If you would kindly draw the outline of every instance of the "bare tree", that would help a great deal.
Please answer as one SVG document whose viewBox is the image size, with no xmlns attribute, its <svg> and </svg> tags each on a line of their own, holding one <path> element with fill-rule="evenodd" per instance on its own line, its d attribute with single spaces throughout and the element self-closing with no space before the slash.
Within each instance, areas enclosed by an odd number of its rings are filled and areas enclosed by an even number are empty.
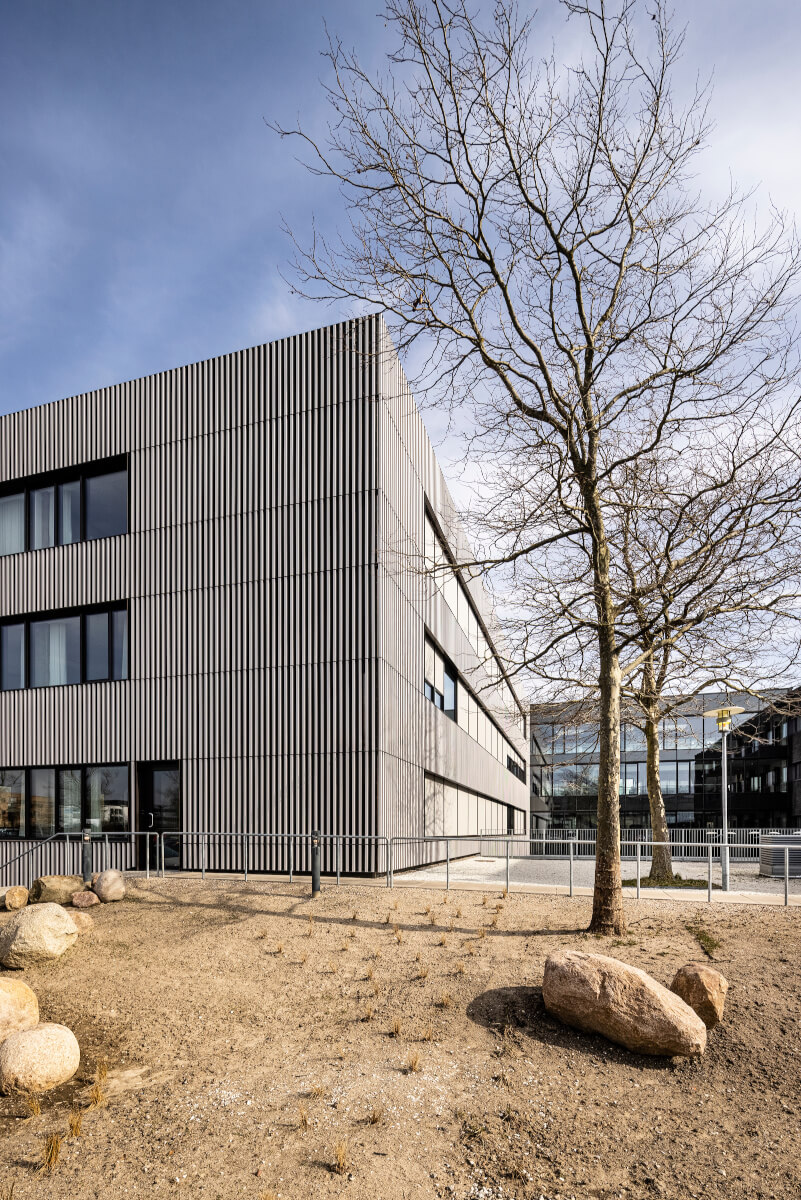
<svg viewBox="0 0 801 1200">
<path fill-rule="evenodd" d="M 622 474 L 660 449 L 681 458 L 734 437 L 786 439 L 794 406 L 786 390 L 797 369 L 795 332 L 790 323 L 799 271 L 799 244 L 775 211 L 758 230 L 748 225 L 746 199 L 732 190 L 714 204 L 704 204 L 695 193 L 690 171 L 709 130 L 702 92 L 682 108 L 673 101 L 670 76 L 683 42 L 660 0 L 648 12 L 639 0 L 563 0 L 566 17 L 581 22 L 585 55 L 572 67 L 532 58 L 536 27 L 510 0 L 500 0 L 485 27 L 460 0 L 389 0 L 384 18 L 398 37 L 384 76 L 370 74 L 335 39 L 329 43 L 331 120 L 326 137 L 317 141 L 299 128 L 279 131 L 303 139 L 311 154 L 310 169 L 340 185 L 352 226 L 346 238 L 297 244 L 298 288 L 322 298 L 357 301 L 381 309 L 402 351 L 421 339 L 425 366 L 416 380 L 474 430 L 473 449 L 500 466 L 501 491 L 489 509 L 506 514 L 506 533 L 486 565 L 525 563 L 552 605 L 590 582 L 591 601 L 578 626 L 533 638 L 539 663 L 587 653 L 595 660 L 600 714 L 598 825 L 592 930 L 610 932 L 624 929 L 619 854 L 619 741 L 622 651 L 636 636 L 630 607 L 620 614 L 615 584 L 625 565 L 616 559 L 614 495 Z M 530 496 L 541 496 L 538 509 L 518 513 L 508 483 L 512 467 L 526 472 Z"/>
</svg>

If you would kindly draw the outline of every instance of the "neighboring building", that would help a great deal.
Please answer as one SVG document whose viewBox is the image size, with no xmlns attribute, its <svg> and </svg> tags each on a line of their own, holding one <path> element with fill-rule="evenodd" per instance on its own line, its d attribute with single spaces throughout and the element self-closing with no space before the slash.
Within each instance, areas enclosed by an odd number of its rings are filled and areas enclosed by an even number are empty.
<svg viewBox="0 0 801 1200">
<path fill-rule="evenodd" d="M 728 740 L 728 814 L 731 827 L 801 827 L 801 732 L 795 732 L 798 718 L 787 720 L 760 706 L 751 696 L 729 696 L 728 702 L 747 710 L 733 719 L 733 731 Z M 591 828 L 597 824 L 598 725 L 582 721 L 578 712 L 565 705 L 533 705 L 530 710 L 531 828 Z M 660 739 L 660 774 L 668 825 L 689 828 L 719 828 L 722 817 L 721 782 L 721 737 L 714 720 L 701 714 L 728 701 L 724 694 L 707 693 L 684 703 L 677 714 L 662 721 Z M 621 768 L 620 799 L 622 827 L 649 827 L 645 735 L 624 716 L 621 727 Z"/>
<path fill-rule="evenodd" d="M 466 550 L 445 484 L 381 318 L 369 317 L 125 383 L 0 418 L 0 833 L 3 863 L 36 840 L 88 826 L 109 834 L 114 862 L 134 864 L 129 831 L 322 832 L 390 837 L 525 828 L 528 805 L 525 716 L 493 649 L 497 636 L 482 588 L 445 570 L 438 588 L 421 569 L 425 554 L 443 563 Z M 279 841 L 266 838 L 250 848 L 250 869 L 280 869 L 288 860 Z M 344 845 L 343 868 L 362 872 L 381 868 L 374 847 L 353 840 Z M 199 844 L 189 838 L 167 845 L 173 866 L 197 867 Z M 234 842 L 211 841 L 209 867 L 233 864 Z M 71 862 L 62 848 L 42 847 L 35 870 Z M 411 844 L 398 867 L 431 856 Z"/>
</svg>

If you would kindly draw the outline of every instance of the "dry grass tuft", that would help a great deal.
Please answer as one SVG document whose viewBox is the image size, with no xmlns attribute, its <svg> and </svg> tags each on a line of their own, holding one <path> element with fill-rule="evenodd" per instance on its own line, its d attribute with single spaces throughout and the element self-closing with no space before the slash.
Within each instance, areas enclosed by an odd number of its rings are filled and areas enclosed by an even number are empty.
<svg viewBox="0 0 801 1200">
<path fill-rule="evenodd" d="M 365 1022 L 369 1022 L 373 1019 L 374 1011 L 372 1005 L 368 1004 L 364 1006 L 362 1013 L 362 1020 Z"/>
<path fill-rule="evenodd" d="M 453 1001 L 450 993 L 446 992 L 439 997 L 438 1005 L 443 1009 L 449 1009 L 453 1006 Z"/>
<path fill-rule="evenodd" d="M 430 1021 L 426 1026 L 423 1032 L 422 1040 L 429 1042 L 433 1041 L 434 1035 L 434 1029 L 433 1025 Z"/>
<path fill-rule="evenodd" d="M 393 908 L 396 912 L 398 910 L 399 904 L 398 900 L 395 900 L 393 904 Z"/>
<path fill-rule="evenodd" d="M 351 917 L 351 921 L 356 921 L 358 918 L 358 914 L 357 910 L 353 910 Z"/>
<path fill-rule="evenodd" d="M 463 914 L 462 908 L 461 907 L 457 907 L 456 913 L 456 917 L 458 918 L 462 918 Z"/>
<path fill-rule="evenodd" d="M 373 956 L 374 960 L 375 961 L 379 960 L 382 956 L 381 950 L 377 948 L 374 952 Z"/>
<path fill-rule="evenodd" d="M 284 942 L 277 942 L 275 952 L 276 956 L 281 956 L 284 952 Z"/>
<path fill-rule="evenodd" d="M 108 1064 L 106 1059 L 102 1057 L 97 1063 L 95 1073 L 95 1080 L 102 1086 L 106 1081 L 108 1074 Z"/>
<path fill-rule="evenodd" d="M 496 912 L 491 921 L 491 928 L 497 928 L 498 924 L 499 916 L 497 912 Z"/>
<path fill-rule="evenodd" d="M 476 956 L 476 948 L 471 944 L 467 946 L 467 951 L 468 955 L 472 956 Z"/>
<path fill-rule="evenodd" d="M 299 964 L 304 966 L 307 961 L 308 956 L 305 952 L 300 955 Z"/>
<path fill-rule="evenodd" d="M 426 965 L 421 965 L 418 970 L 417 978 L 420 980 L 426 979 L 429 973 L 429 969 Z"/>
<path fill-rule="evenodd" d="M 259 1200 L 280 1200 L 278 1193 L 271 1189 L 265 1189 L 260 1193 Z"/>
<path fill-rule="evenodd" d="M 447 905 L 449 901 L 448 893 L 446 891 L 443 896 L 442 903 L 443 905 Z"/>
<path fill-rule="evenodd" d="M 81 1136 L 82 1128 L 83 1112 L 77 1105 L 73 1105 L 69 1115 L 68 1122 L 69 1132 L 70 1136 L 76 1138 Z"/>
<path fill-rule="evenodd" d="M 402 1023 L 400 1019 L 396 1018 L 392 1022 L 391 1032 L 392 1036 L 397 1038 L 401 1035 L 402 1029 Z"/>
<path fill-rule="evenodd" d="M 306 1130 L 309 1125 L 308 1110 L 306 1106 L 302 1104 L 298 1104 L 298 1119 L 300 1128 Z"/>
<path fill-rule="evenodd" d="M 345 952 L 349 950 L 349 944 L 347 941 L 343 941 L 340 947 L 340 952 Z"/>
<path fill-rule="evenodd" d="M 44 1139 L 41 1152 L 38 1169 L 40 1174 L 51 1174 L 59 1160 L 61 1147 L 64 1135 L 60 1133 L 51 1133 Z"/>
<path fill-rule="evenodd" d="M 306 934 L 307 937 L 311 937 L 313 933 L 314 923 L 314 919 L 313 915 L 309 914 L 308 917 L 308 928 Z"/>
<path fill-rule="evenodd" d="M 432 910 L 429 917 L 429 922 L 432 926 L 437 924 L 437 918 L 436 914 Z"/>
<path fill-rule="evenodd" d="M 92 1087 L 89 1093 L 89 1108 L 92 1109 L 103 1107 L 106 1103 L 106 1096 L 100 1083 L 96 1082 Z"/>
<path fill-rule="evenodd" d="M 485 908 L 488 905 L 489 901 L 488 897 L 485 895 L 482 900 L 482 904 Z"/>
<path fill-rule="evenodd" d="M 482 939 L 486 937 L 486 928 L 482 925 L 478 930 L 478 937 Z"/>
<path fill-rule="evenodd" d="M 374 969 L 372 965 L 367 968 L 365 978 L 369 981 L 374 978 Z"/>
<path fill-rule="evenodd" d="M 329 973 L 336 973 L 338 968 L 337 969 L 337 965 L 334 960 L 329 960 L 328 965 L 328 969 Z"/>
<path fill-rule="evenodd" d="M 378 982 L 374 981 L 372 988 L 372 992 L 375 997 L 379 996 L 380 992 L 380 986 Z"/>
<path fill-rule="evenodd" d="M 445 934 L 441 934 L 438 944 L 441 947 L 447 947 L 448 943 Z"/>
<path fill-rule="evenodd" d="M 426 905 L 425 909 L 424 910 L 424 915 L 428 915 L 430 914 L 432 910 L 430 905 Z"/>
<path fill-rule="evenodd" d="M 318 1099 L 324 1097 L 325 1093 L 325 1089 L 323 1085 L 318 1083 L 311 1086 L 309 1090 L 309 1095 L 314 1098 Z"/>
<path fill-rule="evenodd" d="M 367 1117 L 367 1123 L 371 1125 L 376 1125 L 382 1122 L 384 1115 L 384 1108 L 379 1105 L 374 1105 L 370 1110 Z"/>
<path fill-rule="evenodd" d="M 348 1169 L 349 1163 L 349 1146 L 347 1140 L 342 1139 L 336 1143 L 334 1150 L 334 1157 L 333 1170 L 340 1175 L 344 1175 Z"/>
<path fill-rule="evenodd" d="M 400 930 L 395 930 L 394 936 L 396 943 L 400 945 L 404 940 L 404 933 Z"/>
<path fill-rule="evenodd" d="M 502 892 L 502 894 L 503 899 L 506 899 L 508 896 L 508 890 L 505 886 Z"/>
<path fill-rule="evenodd" d="M 389 925 L 392 921 L 392 917 L 391 912 L 387 912 L 385 920 L 385 924 Z"/>
<path fill-rule="evenodd" d="M 457 975 L 461 975 L 465 973 L 465 967 L 464 963 L 460 961 L 456 964 L 455 968 L 455 972 Z"/>
<path fill-rule="evenodd" d="M 39 1116 L 42 1110 L 40 1100 L 38 1096 L 33 1095 L 26 1097 L 26 1106 L 28 1110 L 30 1118 Z"/>
<path fill-rule="evenodd" d="M 421 1063 L 420 1053 L 416 1050 L 412 1050 L 408 1054 L 404 1064 L 404 1070 L 408 1073 L 417 1073 L 420 1071 Z"/>
</svg>

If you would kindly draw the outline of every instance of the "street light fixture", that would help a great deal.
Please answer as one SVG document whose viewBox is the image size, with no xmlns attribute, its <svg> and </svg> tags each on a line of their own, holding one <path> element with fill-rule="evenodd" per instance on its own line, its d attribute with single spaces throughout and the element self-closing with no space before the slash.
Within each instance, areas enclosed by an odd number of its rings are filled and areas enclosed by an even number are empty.
<svg viewBox="0 0 801 1200">
<path fill-rule="evenodd" d="M 744 708 L 736 706 L 729 705 L 705 711 L 702 716 L 715 719 L 722 738 L 722 777 L 721 781 L 722 801 L 722 835 L 721 858 L 722 891 L 729 892 L 729 854 L 728 831 L 728 789 L 727 766 L 727 736 L 731 728 L 731 718 L 744 712 Z"/>
</svg>

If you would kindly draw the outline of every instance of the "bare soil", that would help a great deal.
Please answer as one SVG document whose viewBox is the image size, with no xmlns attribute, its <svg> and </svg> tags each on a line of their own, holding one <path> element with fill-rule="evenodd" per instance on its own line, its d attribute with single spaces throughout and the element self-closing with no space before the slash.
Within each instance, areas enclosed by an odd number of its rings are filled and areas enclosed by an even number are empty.
<svg viewBox="0 0 801 1200">
<path fill-rule="evenodd" d="M 798 1198 L 801 1188 L 801 972 L 801 914 L 798 910 L 736 906 L 704 909 L 661 901 L 627 901 L 629 932 L 624 939 L 595 939 L 582 931 L 590 916 L 590 900 L 483 892 L 327 886 L 316 902 L 308 899 L 308 884 L 217 880 L 135 881 L 125 902 L 94 909 L 95 929 L 57 962 L 23 973 L 39 997 L 43 1020 L 62 1022 L 75 1030 L 84 1054 L 78 1078 L 42 1100 L 42 1114 L 31 1116 L 23 1098 L 0 1098 L 0 1197 L 63 1199 L 181 1194 L 212 1200 L 341 1197 L 351 1200 L 511 1200 L 630 1197 Z M 634 1055 L 601 1039 L 566 1029 L 544 1012 L 540 989 L 545 956 L 562 946 L 590 948 L 622 958 L 669 984 L 678 966 L 709 954 L 731 983 L 725 1016 L 700 1060 L 663 1060 Z M 49 1133 L 66 1133 L 57 1164 L 49 1176 L 36 1171 Z M 109 1063 L 98 1107 L 88 1107 L 99 1061 Z M 69 1113 L 76 1105 L 83 1113 L 80 1137 L 67 1135 Z"/>
</svg>

